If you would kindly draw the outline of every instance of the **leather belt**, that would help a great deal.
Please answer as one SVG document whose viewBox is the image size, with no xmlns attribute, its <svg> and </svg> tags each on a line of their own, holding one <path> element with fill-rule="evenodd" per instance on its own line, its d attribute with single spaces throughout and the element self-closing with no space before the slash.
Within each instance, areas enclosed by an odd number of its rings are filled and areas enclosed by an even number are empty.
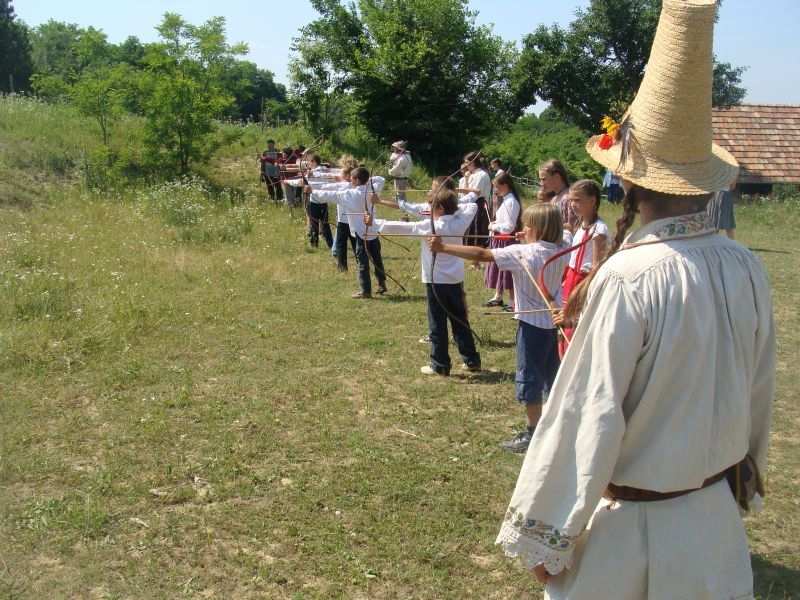
<svg viewBox="0 0 800 600">
<path fill-rule="evenodd" d="M 727 469 L 705 480 L 702 485 L 698 488 L 669 492 L 660 492 L 624 486 L 618 486 L 610 482 L 604 494 L 605 498 L 614 501 L 651 502 L 662 501 L 680 497 L 710 486 L 725 478 L 728 471 Z"/>
</svg>

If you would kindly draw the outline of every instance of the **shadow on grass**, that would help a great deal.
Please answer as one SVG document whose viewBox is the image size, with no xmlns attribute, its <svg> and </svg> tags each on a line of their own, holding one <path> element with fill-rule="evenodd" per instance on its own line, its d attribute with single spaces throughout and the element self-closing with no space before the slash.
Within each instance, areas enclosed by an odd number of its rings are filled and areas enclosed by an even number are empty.
<svg viewBox="0 0 800 600">
<path fill-rule="evenodd" d="M 786 254 L 792 254 L 792 251 L 782 250 L 777 250 L 765 248 L 758 248 L 752 247 L 754 248 L 748 248 L 753 252 L 767 253 Z"/>
<path fill-rule="evenodd" d="M 782 600 L 800 597 L 800 570 L 771 562 L 761 555 L 752 554 L 752 566 L 754 574 L 755 589 L 756 597 L 760 600 Z"/>
<path fill-rule="evenodd" d="M 426 297 L 421 295 L 404 294 L 399 289 L 396 293 L 388 294 L 383 296 L 383 299 L 388 302 L 395 303 L 418 302 L 426 301 Z"/>
<path fill-rule="evenodd" d="M 451 373 L 451 378 L 463 383 L 472 384 L 491 384 L 508 383 L 514 380 L 515 374 L 501 371 L 481 371 L 477 373 Z"/>
<path fill-rule="evenodd" d="M 481 336 L 482 342 L 481 347 L 487 349 L 505 349 L 512 348 L 516 347 L 516 341 L 504 341 L 493 339 L 489 337 L 483 335 Z"/>
</svg>

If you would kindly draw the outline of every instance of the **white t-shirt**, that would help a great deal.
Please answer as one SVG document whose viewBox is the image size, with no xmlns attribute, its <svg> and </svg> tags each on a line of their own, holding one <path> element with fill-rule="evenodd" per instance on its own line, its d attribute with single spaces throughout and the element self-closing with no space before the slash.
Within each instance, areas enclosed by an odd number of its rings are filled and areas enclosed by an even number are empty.
<svg viewBox="0 0 800 600">
<path fill-rule="evenodd" d="M 569 266 L 574 269 L 583 272 L 587 272 L 592 270 L 594 246 L 594 241 L 589 241 L 583 249 L 579 249 L 574 250 L 570 255 Z M 587 229 L 580 225 L 574 235 L 573 245 L 577 245 L 584 241 L 587 236 L 605 236 L 605 240 L 607 245 L 609 231 L 607 226 L 603 220 L 599 219 Z M 576 265 L 578 253 L 583 250 L 583 261 L 579 269 Z"/>
<path fill-rule="evenodd" d="M 427 236 L 420 239 L 422 283 L 431 283 L 454 284 L 464 282 L 464 264 L 462 259 L 451 255 L 439 253 L 435 264 L 435 273 L 431 273 L 432 254 L 428 246 Z M 463 245 L 463 235 L 472 222 L 477 211 L 477 203 L 460 204 L 458 211 L 451 215 L 443 215 L 435 220 L 436 234 L 442 236 L 442 241 L 446 244 Z M 426 236 L 431 234 L 431 227 L 430 218 L 415 222 L 391 221 L 376 219 L 372 230 L 381 233 L 388 233 L 418 235 Z"/>
<path fill-rule="evenodd" d="M 537 280 L 545 262 L 557 252 L 570 246 L 570 235 L 565 231 L 564 242 L 557 244 L 541 241 L 528 244 L 518 244 L 491 250 L 498 268 L 512 273 L 515 293 L 516 310 L 522 311 L 539 310 L 548 308 L 538 291 L 534 286 L 528 273 L 520 263 L 524 263 L 528 270 Z M 568 260 L 567 253 L 549 265 L 545 271 L 544 278 L 547 290 L 554 299 L 554 306 L 561 307 L 561 285 L 562 275 Z M 514 318 L 543 329 L 551 329 L 555 327 L 550 312 L 516 314 Z"/>
<path fill-rule="evenodd" d="M 504 198 L 496 213 L 495 220 L 490 226 L 490 230 L 497 233 L 508 234 L 514 232 L 520 212 L 520 205 L 513 193 L 508 193 Z"/>
<path fill-rule="evenodd" d="M 352 236 L 357 235 L 363 239 L 370 240 L 376 237 L 367 228 L 364 222 L 363 215 L 366 208 L 365 204 L 369 195 L 373 190 L 378 194 L 383 188 L 385 181 L 382 177 L 373 176 L 370 183 L 356 187 L 351 187 L 341 190 L 336 189 L 326 190 L 313 190 L 310 198 L 311 202 L 323 204 L 330 203 L 337 204 L 347 216 L 343 215 L 337 211 L 337 222 L 340 217 L 347 217 L 342 222 L 348 222 Z"/>
<path fill-rule="evenodd" d="M 492 186 L 491 179 L 487 172 L 481 169 L 479 169 L 468 175 L 468 189 L 479 189 L 478 197 L 483 197 L 488 203 L 492 198 Z"/>
</svg>

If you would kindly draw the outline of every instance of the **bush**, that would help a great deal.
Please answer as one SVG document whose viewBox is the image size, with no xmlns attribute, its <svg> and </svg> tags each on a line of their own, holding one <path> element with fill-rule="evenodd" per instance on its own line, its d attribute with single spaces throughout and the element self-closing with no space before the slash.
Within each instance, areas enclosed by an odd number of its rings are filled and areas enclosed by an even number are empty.
<svg viewBox="0 0 800 600">
<path fill-rule="evenodd" d="M 600 165 L 591 159 L 585 149 L 585 144 L 589 136 L 579 128 L 561 121 L 545 112 L 541 117 L 527 115 L 515 123 L 509 131 L 498 135 L 487 141 L 482 148 L 487 159 L 500 158 L 504 165 L 510 166 L 514 175 L 526 176 L 536 180 L 539 164 L 554 157 L 564 163 L 572 180 L 587 178 L 602 181 L 604 170 Z"/>
</svg>

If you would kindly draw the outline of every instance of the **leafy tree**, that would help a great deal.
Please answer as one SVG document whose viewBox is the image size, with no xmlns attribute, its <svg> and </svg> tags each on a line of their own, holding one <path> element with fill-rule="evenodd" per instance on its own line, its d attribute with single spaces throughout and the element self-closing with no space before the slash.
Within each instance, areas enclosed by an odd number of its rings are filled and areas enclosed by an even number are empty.
<svg viewBox="0 0 800 600">
<path fill-rule="evenodd" d="M 69 97 L 71 86 L 78 81 L 84 71 L 115 63 L 114 46 L 108 42 L 106 34 L 92 27 L 84 29 L 75 24 L 70 24 L 51 20 L 33 29 L 31 35 L 32 57 L 35 74 L 32 79 L 33 90 L 41 97 L 53 100 Z"/>
<path fill-rule="evenodd" d="M 589 7 L 576 12 L 576 18 L 567 28 L 542 26 L 524 38 L 520 59 L 515 68 L 512 85 L 520 105 L 532 104 L 536 97 L 546 100 L 564 116 L 586 130 L 596 130 L 601 116 L 610 113 L 619 117 L 633 99 L 642 79 L 654 37 L 661 8 L 661 0 L 591 0 Z M 742 69 L 723 63 L 717 63 L 715 69 L 714 101 L 728 104 L 740 102 L 746 92 L 740 85 Z"/>
<path fill-rule="evenodd" d="M 27 89 L 32 71 L 31 51 L 27 27 L 16 20 L 16 16 L 10 0 L 0 0 L 0 92 L 10 92 Z"/>
<path fill-rule="evenodd" d="M 747 67 L 734 67 L 729 63 L 715 62 L 713 73 L 714 81 L 712 93 L 712 104 L 716 107 L 728 107 L 740 104 L 746 95 L 747 91 L 741 84 L 741 77 Z"/>
<path fill-rule="evenodd" d="M 142 67 L 144 63 L 146 48 L 136 36 L 128 36 L 126 40 L 117 46 L 115 50 L 116 60 L 134 67 Z"/>
<path fill-rule="evenodd" d="M 86 71 L 78 81 L 71 87 L 71 95 L 73 102 L 81 113 L 95 119 L 100 127 L 104 145 L 108 148 L 110 139 L 110 129 L 113 123 L 121 117 L 124 111 L 124 104 L 125 90 L 130 80 L 129 67 L 123 64 L 119 64 L 113 67 L 100 67 L 90 71 Z"/>
<path fill-rule="evenodd" d="M 146 117 L 146 144 L 150 160 L 155 164 L 173 164 L 183 173 L 189 172 L 191 162 L 206 160 L 210 153 L 214 120 L 222 115 L 232 104 L 233 98 L 222 85 L 224 70 L 234 56 L 245 53 L 247 47 L 241 44 L 231 46 L 226 42 L 224 17 L 216 17 L 199 26 L 191 25 L 175 13 L 166 13 L 157 29 L 162 41 L 148 47 L 145 59 L 147 70 L 142 80 L 143 110 Z"/>
<path fill-rule="evenodd" d="M 281 84 L 275 82 L 273 73 L 267 70 L 259 69 L 255 63 L 245 61 L 230 59 L 222 75 L 222 85 L 235 97 L 228 116 L 239 119 L 260 118 L 263 102 L 269 100 L 280 103 L 285 103 L 287 99 L 286 88 Z"/>
<path fill-rule="evenodd" d="M 408 139 L 415 151 L 432 164 L 451 160 L 501 123 L 518 116 L 519 109 L 507 83 L 515 55 L 512 47 L 493 34 L 490 29 L 475 25 L 475 13 L 468 9 L 466 0 L 358 0 L 345 7 L 340 0 L 312 0 L 312 4 L 321 16 L 303 29 L 295 44 L 298 57 L 292 69 L 293 95 L 310 125 L 318 129 L 337 125 L 340 113 L 352 101 L 357 114 L 369 130 L 384 140 L 399 138 Z"/>
</svg>

